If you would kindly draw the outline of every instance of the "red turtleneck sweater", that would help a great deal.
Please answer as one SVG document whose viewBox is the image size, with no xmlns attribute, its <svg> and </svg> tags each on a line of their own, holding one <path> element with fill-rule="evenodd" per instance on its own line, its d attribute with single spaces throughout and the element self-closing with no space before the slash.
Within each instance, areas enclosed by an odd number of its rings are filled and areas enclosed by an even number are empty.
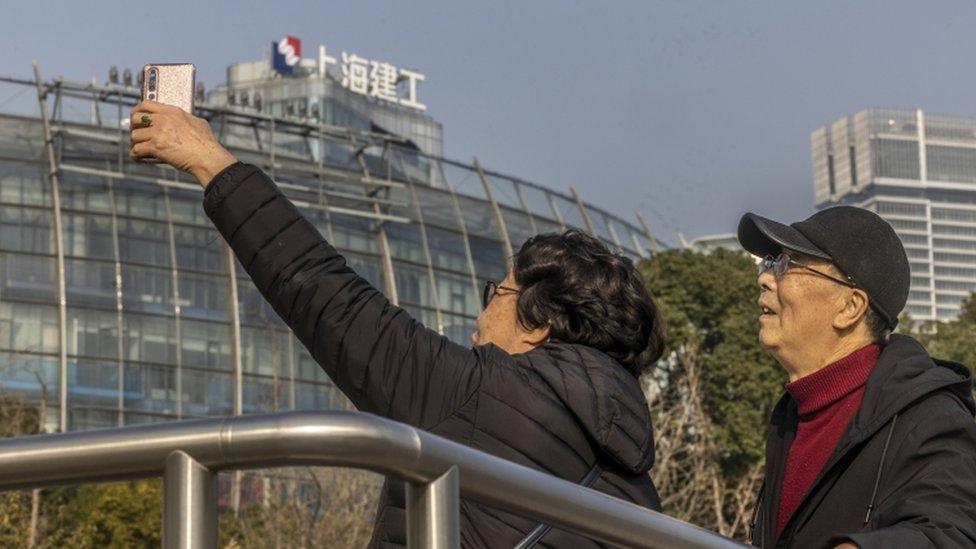
<svg viewBox="0 0 976 549">
<path fill-rule="evenodd" d="M 781 491 L 776 533 L 778 537 L 834 451 L 841 437 L 860 406 L 866 382 L 880 354 L 881 348 L 879 344 L 870 344 L 814 373 L 786 385 L 787 390 L 798 406 L 799 419 L 794 440 L 790 447 Z"/>
</svg>

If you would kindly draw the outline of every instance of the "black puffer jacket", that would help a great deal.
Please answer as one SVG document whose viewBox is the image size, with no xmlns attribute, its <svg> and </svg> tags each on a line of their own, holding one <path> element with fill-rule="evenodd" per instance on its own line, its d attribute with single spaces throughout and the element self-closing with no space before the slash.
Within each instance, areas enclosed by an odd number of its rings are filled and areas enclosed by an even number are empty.
<svg viewBox="0 0 976 549">
<path fill-rule="evenodd" d="M 833 454 L 790 519 L 779 538 L 774 539 L 784 467 L 797 425 L 796 402 L 786 393 L 773 412 L 767 440 L 766 479 L 752 542 L 761 547 L 829 548 L 846 539 L 854 541 L 861 549 L 940 547 L 976 547 L 976 427 L 971 375 L 962 365 L 930 358 L 922 346 L 911 338 L 895 334 L 885 346 L 867 382 L 860 407 Z"/>
<path fill-rule="evenodd" d="M 218 175 L 206 190 L 204 208 L 260 290 L 324 370 L 359 409 L 404 422 L 467 445 L 574 482 L 580 481 L 598 459 L 605 469 L 592 488 L 659 511 L 660 501 L 647 473 L 654 462 L 654 448 L 647 404 L 636 379 L 608 356 L 588 347 L 552 342 L 523 355 L 510 355 L 492 345 L 465 348 L 430 330 L 393 305 L 347 266 L 343 257 L 308 223 L 265 174 L 253 166 L 237 163 Z M 511 547 L 535 527 L 537 523 L 469 501 L 461 501 L 461 543 L 467 547 Z M 405 545 L 405 503 L 403 482 L 388 481 L 382 494 L 372 546 L 397 547 Z M 563 531 L 552 530 L 539 546 L 562 547 L 588 547 L 596 544 Z"/>
</svg>

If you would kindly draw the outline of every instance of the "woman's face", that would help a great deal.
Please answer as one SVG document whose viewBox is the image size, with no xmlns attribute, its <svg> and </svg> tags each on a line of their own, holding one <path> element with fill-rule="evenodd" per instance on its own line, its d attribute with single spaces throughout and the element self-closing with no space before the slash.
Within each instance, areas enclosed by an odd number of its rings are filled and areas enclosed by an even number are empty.
<svg viewBox="0 0 976 549">
<path fill-rule="evenodd" d="M 530 351 L 548 339 L 548 328 L 527 330 L 518 322 L 517 301 L 521 288 L 516 282 L 511 269 L 504 280 L 499 284 L 495 294 L 486 307 L 477 317 L 477 330 L 471 335 L 470 342 L 474 346 L 491 343 L 511 354 L 518 354 Z"/>
</svg>

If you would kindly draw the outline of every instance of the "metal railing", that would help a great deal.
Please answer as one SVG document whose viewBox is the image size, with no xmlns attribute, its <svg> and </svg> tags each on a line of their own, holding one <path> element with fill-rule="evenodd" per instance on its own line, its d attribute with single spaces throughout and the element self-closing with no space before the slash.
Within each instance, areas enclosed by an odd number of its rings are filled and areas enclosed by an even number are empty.
<svg viewBox="0 0 976 549">
<path fill-rule="evenodd" d="M 459 547 L 459 505 L 461 496 L 615 546 L 677 548 L 742 547 L 715 533 L 445 439 L 415 428 L 365 413 L 326 411 L 225 417 L 16 438 L 0 440 L 0 491 L 53 485 L 113 481 L 156 476 L 164 476 L 163 547 L 198 548 L 217 546 L 216 471 L 303 465 L 336 466 L 366 469 L 406 480 L 408 546 L 438 549 Z"/>
</svg>

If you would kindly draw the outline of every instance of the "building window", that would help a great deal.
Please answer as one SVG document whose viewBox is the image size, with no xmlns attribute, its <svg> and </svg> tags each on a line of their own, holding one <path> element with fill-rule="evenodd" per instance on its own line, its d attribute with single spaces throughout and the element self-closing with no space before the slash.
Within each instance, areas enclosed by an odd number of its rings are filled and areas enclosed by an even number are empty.
<svg viewBox="0 0 976 549">
<path fill-rule="evenodd" d="M 968 292 L 976 292 L 976 280 L 968 282 L 948 280 L 936 280 L 935 285 L 937 290 L 959 291 Z"/>
<path fill-rule="evenodd" d="M 833 195 L 836 193 L 836 186 L 834 168 L 834 161 L 833 154 L 827 154 L 828 172 L 828 178 L 830 194 Z"/>
<path fill-rule="evenodd" d="M 946 248 L 960 250 L 972 250 L 976 251 L 976 240 L 963 240 L 957 239 L 935 238 L 933 240 L 933 246 L 936 248 Z"/>
<path fill-rule="evenodd" d="M 935 266 L 934 271 L 936 276 L 943 277 L 941 276 L 973 279 L 976 279 L 976 269 L 957 267 Z"/>
<path fill-rule="evenodd" d="M 926 214 L 926 205 L 924 204 L 895 202 L 877 202 L 877 213 L 882 216 L 889 215 L 893 215 L 915 217 L 924 217 Z"/>
<path fill-rule="evenodd" d="M 927 176 L 929 180 L 955 182 L 976 183 L 976 149 L 965 147 L 954 147 L 927 145 L 926 149 L 927 157 Z"/>
<path fill-rule="evenodd" d="M 924 232 L 928 230 L 928 223 L 925 221 L 920 221 L 897 219 L 886 219 L 891 226 L 897 230 L 901 231 L 903 230 Z"/>
<path fill-rule="evenodd" d="M 940 294 L 936 294 L 936 302 L 940 305 L 959 305 L 968 299 L 969 295 L 958 295 Z"/>
<path fill-rule="evenodd" d="M 939 220 L 965 222 L 972 222 L 976 223 L 976 210 L 967 210 L 944 208 L 932 208 L 932 219 Z"/>
<path fill-rule="evenodd" d="M 949 235 L 972 236 L 976 237 L 976 226 L 967 226 L 947 225 L 933 224 L 933 233 L 938 235 L 941 234 Z"/>
<path fill-rule="evenodd" d="M 911 279 L 911 286 L 917 288 L 925 287 L 924 288 L 929 287 L 930 283 L 930 278 L 924 277 L 916 277 L 912 276 Z"/>
<path fill-rule="evenodd" d="M 929 255 L 928 249 L 909 248 L 911 247 L 905 249 L 907 256 L 912 259 L 918 259 L 927 260 Z"/>
<path fill-rule="evenodd" d="M 909 315 L 917 317 L 927 317 L 931 315 L 931 308 L 927 306 L 909 305 L 906 309 Z"/>
<path fill-rule="evenodd" d="M 915 302 L 927 302 L 931 300 L 931 295 L 929 292 L 921 291 L 911 291 L 908 297 L 908 301 Z"/>
<path fill-rule="evenodd" d="M 906 245 L 911 245 L 928 246 L 929 240 L 927 235 L 914 234 L 898 233 L 898 236 L 902 243 Z"/>
<path fill-rule="evenodd" d="M 874 172 L 878 177 L 916 180 L 920 179 L 918 148 L 917 142 L 908 140 L 884 139 L 874 139 Z"/>
<path fill-rule="evenodd" d="M 967 264 L 976 264 L 976 255 L 958 253 L 936 252 L 934 254 L 934 258 L 936 262 L 943 262 Z"/>
</svg>

